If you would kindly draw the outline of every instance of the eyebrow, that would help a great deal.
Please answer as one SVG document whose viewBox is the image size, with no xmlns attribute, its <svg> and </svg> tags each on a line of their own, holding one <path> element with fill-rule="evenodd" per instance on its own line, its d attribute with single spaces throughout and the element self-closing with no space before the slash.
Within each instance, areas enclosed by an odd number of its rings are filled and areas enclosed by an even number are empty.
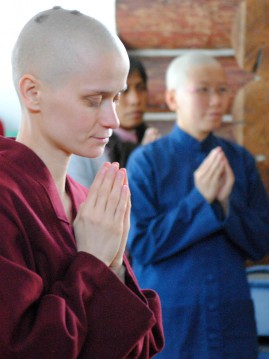
<svg viewBox="0 0 269 359">
<path fill-rule="evenodd" d="M 87 90 L 86 89 L 84 97 L 85 96 L 107 96 L 112 94 L 112 92 L 99 90 Z M 126 90 L 127 89 L 127 85 L 124 89 L 119 90 L 116 94 L 116 95 Z"/>
<path fill-rule="evenodd" d="M 206 85 L 211 84 L 211 81 L 203 80 L 199 80 L 195 83 L 200 84 L 208 84 Z M 227 85 L 227 81 L 223 81 L 221 82 L 217 82 L 216 85 Z"/>
</svg>

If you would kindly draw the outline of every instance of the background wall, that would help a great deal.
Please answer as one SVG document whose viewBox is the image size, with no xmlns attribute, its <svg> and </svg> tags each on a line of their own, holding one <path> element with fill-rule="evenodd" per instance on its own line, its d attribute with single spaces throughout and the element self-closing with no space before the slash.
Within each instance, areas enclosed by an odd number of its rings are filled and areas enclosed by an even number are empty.
<svg viewBox="0 0 269 359">
<path fill-rule="evenodd" d="M 227 135 L 227 122 L 231 122 L 231 115 L 232 101 L 239 88 L 254 78 L 253 74 L 247 72 L 238 66 L 230 38 L 233 24 L 240 0 L 157 0 L 153 1 L 147 0 L 116 0 L 116 27 L 119 35 L 131 54 L 139 56 L 145 65 L 149 75 L 149 102 L 147 119 L 155 124 L 164 132 L 171 128 L 174 115 L 168 112 L 164 99 L 164 75 L 167 67 L 172 58 L 192 49 L 199 49 L 217 57 L 224 66 L 232 92 L 231 104 L 224 123 L 222 131 L 225 136 Z M 232 130 L 227 136 L 235 136 Z"/>
<path fill-rule="evenodd" d="M 164 96 L 165 85 L 164 81 L 166 68 L 174 57 L 193 49 L 204 51 L 218 58 L 224 67 L 232 90 L 231 104 L 218 134 L 231 140 L 243 144 L 256 158 L 258 167 L 265 185 L 269 193 L 269 42 L 269 27 L 268 23 L 269 5 L 269 0 L 154 0 L 116 0 L 116 24 L 117 32 L 127 48 L 129 53 L 140 57 L 146 68 L 149 76 L 149 96 L 148 113 L 146 117 L 147 122 L 158 127 L 163 134 L 170 130 L 175 120 L 174 114 L 170 113 L 165 105 Z M 269 264 L 269 256 L 261 261 Z"/>
</svg>

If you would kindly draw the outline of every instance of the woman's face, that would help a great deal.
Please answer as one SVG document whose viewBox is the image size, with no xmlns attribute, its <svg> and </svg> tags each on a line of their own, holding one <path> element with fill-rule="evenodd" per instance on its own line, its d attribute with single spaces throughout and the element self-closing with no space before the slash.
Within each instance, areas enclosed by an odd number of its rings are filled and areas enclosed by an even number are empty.
<svg viewBox="0 0 269 359">
<path fill-rule="evenodd" d="M 120 98 L 119 104 L 117 105 L 116 110 L 120 123 L 120 127 L 127 129 L 131 129 L 135 128 L 143 122 L 143 115 L 146 110 L 147 102 L 147 89 L 146 85 L 143 80 L 138 71 L 130 73 L 127 79 L 127 89 L 121 93 Z"/>
</svg>

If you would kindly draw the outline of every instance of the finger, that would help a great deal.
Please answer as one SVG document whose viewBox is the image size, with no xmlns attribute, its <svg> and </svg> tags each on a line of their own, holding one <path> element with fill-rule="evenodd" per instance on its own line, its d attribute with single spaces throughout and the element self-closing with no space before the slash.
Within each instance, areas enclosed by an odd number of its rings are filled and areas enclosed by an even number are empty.
<svg viewBox="0 0 269 359">
<path fill-rule="evenodd" d="M 95 177 L 93 182 L 89 188 L 89 191 L 92 187 L 95 190 L 99 188 L 103 181 L 106 173 L 109 168 L 110 168 L 112 164 L 108 162 L 105 162 L 101 167 L 97 173 Z"/>
<path fill-rule="evenodd" d="M 123 240 L 125 244 L 125 246 L 127 241 L 128 235 L 128 234 L 130 226 L 130 219 L 131 207 L 130 190 L 129 193 L 129 200 L 128 198 L 127 206 L 125 214 L 124 223 L 123 236 Z"/>
<path fill-rule="evenodd" d="M 221 153 L 223 153 L 221 148 L 220 147 L 216 147 L 210 152 L 203 162 L 202 165 L 207 168 L 210 168 L 214 162 L 218 159 Z"/>
<path fill-rule="evenodd" d="M 125 169 L 119 169 L 117 173 L 113 184 L 113 188 L 112 189 L 106 205 L 106 211 L 111 214 L 110 215 L 114 217 L 122 195 L 122 190 L 123 186 L 127 186 L 128 187 L 125 183 L 126 179 L 126 173 Z"/>
<path fill-rule="evenodd" d="M 224 159 L 224 155 L 223 151 L 219 148 L 216 148 L 210 153 L 208 157 L 208 161 L 205 162 L 204 166 L 201 167 L 201 172 L 204 178 L 209 180 L 211 178 L 213 179 L 218 178 L 223 170 L 224 165 L 223 161 Z"/>
<path fill-rule="evenodd" d="M 100 211 L 105 211 L 108 202 L 110 197 L 113 190 L 114 183 L 118 172 L 119 167 L 119 163 L 113 163 L 110 167 L 106 172 L 102 183 L 98 190 L 95 204 L 95 208 Z"/>
<path fill-rule="evenodd" d="M 154 128 L 155 127 L 151 127 L 147 129 L 144 135 L 142 140 L 142 144 L 146 144 L 153 141 L 157 139 L 159 135 L 159 133 L 158 129 Z"/>
<path fill-rule="evenodd" d="M 122 238 L 120 246 L 117 254 L 115 260 L 115 261 L 119 262 L 115 264 L 120 265 L 123 261 L 123 257 L 125 252 L 128 235 L 130 227 L 130 215 L 131 205 L 130 198 L 129 198 L 126 209 L 125 213 L 123 229 Z"/>
<path fill-rule="evenodd" d="M 128 185 L 128 179 L 127 170 L 124 168 L 120 169 L 124 172 L 125 176 L 124 180 L 124 184 Z"/>
<path fill-rule="evenodd" d="M 226 173 L 227 182 L 231 183 L 233 186 L 234 180 L 234 174 L 232 169 L 227 159 L 226 158 L 225 165 L 225 175 Z"/>
<path fill-rule="evenodd" d="M 129 220 L 130 198 L 130 191 L 128 186 L 127 185 L 123 185 L 121 189 L 121 193 L 120 197 L 115 213 L 115 221 L 123 224 L 124 228 L 126 225 L 128 228 Z"/>
<path fill-rule="evenodd" d="M 90 206 L 94 207 L 96 203 L 97 197 L 107 172 L 111 166 L 111 163 L 107 162 L 105 162 L 97 173 L 95 177 L 93 182 L 89 188 L 89 190 L 85 203 L 86 206 Z"/>
<path fill-rule="evenodd" d="M 212 151 L 200 166 L 195 172 L 194 175 L 195 185 L 203 196 L 205 197 L 207 201 L 211 203 L 211 202 L 216 196 L 220 186 L 221 177 L 224 172 L 223 153 L 220 148 L 217 148 Z"/>
</svg>

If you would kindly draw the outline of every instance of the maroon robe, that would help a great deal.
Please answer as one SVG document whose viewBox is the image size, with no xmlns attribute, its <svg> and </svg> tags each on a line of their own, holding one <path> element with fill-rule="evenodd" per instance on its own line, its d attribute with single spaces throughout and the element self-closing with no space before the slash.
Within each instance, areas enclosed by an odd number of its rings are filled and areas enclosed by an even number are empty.
<svg viewBox="0 0 269 359">
<path fill-rule="evenodd" d="M 149 358 L 162 349 L 163 343 L 160 302 L 156 293 L 150 290 L 140 290 L 127 260 L 125 260 L 126 272 L 126 285 L 102 262 L 95 257 L 84 252 L 77 252 L 73 229 L 69 223 L 52 177 L 46 166 L 37 155 L 25 146 L 11 139 L 0 138 L 0 273 L 0 359 L 75 359 L 95 359 Z M 87 190 L 68 177 L 66 187 L 71 197 L 74 217 L 79 206 L 86 198 Z"/>
<path fill-rule="evenodd" d="M 0 118 L 0 136 L 4 136 L 5 131 L 4 130 L 4 126 L 2 121 Z"/>
</svg>

